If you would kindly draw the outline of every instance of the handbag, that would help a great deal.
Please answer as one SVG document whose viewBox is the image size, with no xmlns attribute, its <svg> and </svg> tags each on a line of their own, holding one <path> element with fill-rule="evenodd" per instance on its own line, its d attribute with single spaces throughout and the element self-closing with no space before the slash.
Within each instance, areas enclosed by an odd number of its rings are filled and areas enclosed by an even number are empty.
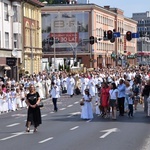
<svg viewBox="0 0 150 150">
<path fill-rule="evenodd" d="M 147 99 L 147 102 L 150 103 L 150 95 Z"/>
<path fill-rule="evenodd" d="M 80 105 L 83 106 L 84 105 L 84 101 L 82 100 L 80 100 Z"/>
<path fill-rule="evenodd" d="M 38 105 L 39 108 L 44 107 L 44 103 L 42 102 L 41 101 Z"/>
</svg>

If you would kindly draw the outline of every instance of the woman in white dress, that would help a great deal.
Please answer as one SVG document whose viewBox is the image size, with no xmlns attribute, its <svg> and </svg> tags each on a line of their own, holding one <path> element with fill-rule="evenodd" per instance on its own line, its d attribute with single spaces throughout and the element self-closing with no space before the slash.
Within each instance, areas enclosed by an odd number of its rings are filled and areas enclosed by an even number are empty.
<svg viewBox="0 0 150 150">
<path fill-rule="evenodd" d="M 88 78 L 85 78 L 85 75 L 82 75 L 81 80 L 81 94 L 84 95 L 85 95 L 85 92 L 84 92 L 88 84 L 89 80 Z"/>
<path fill-rule="evenodd" d="M 25 101 L 26 99 L 26 94 L 23 88 L 20 88 L 20 95 L 21 103 L 21 107 L 23 107 L 23 108 L 27 106 Z"/>
<path fill-rule="evenodd" d="M 93 97 L 95 96 L 95 80 L 93 76 L 89 81 L 89 83 L 88 83 L 90 95 Z"/>
<path fill-rule="evenodd" d="M 89 91 L 87 88 L 85 91 L 85 96 L 84 94 L 83 99 L 84 105 L 82 107 L 81 118 L 84 119 L 93 119 L 93 113 L 92 106 L 92 102 L 91 104 L 92 98 L 90 94 L 89 95 Z"/>
</svg>

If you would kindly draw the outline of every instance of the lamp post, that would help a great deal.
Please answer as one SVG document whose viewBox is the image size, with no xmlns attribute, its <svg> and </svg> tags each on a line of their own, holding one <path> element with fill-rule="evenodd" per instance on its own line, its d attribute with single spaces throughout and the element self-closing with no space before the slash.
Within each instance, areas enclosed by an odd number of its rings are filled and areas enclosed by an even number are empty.
<svg viewBox="0 0 150 150">
<path fill-rule="evenodd" d="M 77 49 L 78 43 L 77 39 L 78 31 L 78 27 L 82 25 L 77 25 L 79 24 L 75 25 L 74 23 L 75 30 L 76 28 L 75 33 L 75 43 L 74 54 L 75 56 L 74 61 L 77 61 Z M 77 42 L 77 46 L 76 44 Z"/>
<path fill-rule="evenodd" d="M 144 38 L 142 37 L 142 45 L 141 54 L 144 50 L 144 45 L 145 33 L 145 21 L 146 20 L 142 19 L 143 25 L 143 31 L 142 35 L 144 36 Z M 143 60 L 142 54 L 141 55 L 141 64 Z"/>
<path fill-rule="evenodd" d="M 54 72 L 56 68 L 56 46 L 55 43 L 56 45 L 55 40 L 56 42 L 55 37 L 55 32 L 54 35 Z"/>
</svg>

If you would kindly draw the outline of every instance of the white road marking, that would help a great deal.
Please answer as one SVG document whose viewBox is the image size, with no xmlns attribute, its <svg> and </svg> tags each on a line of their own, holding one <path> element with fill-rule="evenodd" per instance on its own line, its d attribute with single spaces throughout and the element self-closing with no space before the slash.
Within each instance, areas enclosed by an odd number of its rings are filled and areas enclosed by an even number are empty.
<svg viewBox="0 0 150 150">
<path fill-rule="evenodd" d="M 87 123 L 92 121 L 93 120 L 88 120 L 86 121 Z"/>
<path fill-rule="evenodd" d="M 14 117 L 24 117 L 28 115 L 26 114 L 14 114 L 10 116 Z"/>
<path fill-rule="evenodd" d="M 80 102 L 76 101 L 78 102 L 74 102 L 74 104 L 78 104 Z"/>
<path fill-rule="evenodd" d="M 100 138 L 104 138 L 110 134 L 114 132 L 116 132 L 120 131 L 120 130 L 116 128 L 111 128 L 113 129 L 103 130 L 99 132 L 107 132 L 105 134 L 100 137 Z"/>
<path fill-rule="evenodd" d="M 69 118 L 75 115 L 80 115 L 82 113 L 80 112 L 75 112 L 73 113 L 69 113 L 72 115 L 66 116 Z"/>
<path fill-rule="evenodd" d="M 5 127 L 11 127 L 19 125 L 21 123 L 16 123 L 8 125 Z"/>
<path fill-rule="evenodd" d="M 3 141 L 8 140 L 21 135 L 26 134 L 32 134 L 33 132 L 33 130 L 30 130 L 30 132 L 26 132 L 24 131 L 22 132 L 12 133 L 13 135 L 0 139 L 0 141 Z M 31 131 L 32 131 L 32 132 L 31 133 Z"/>
<path fill-rule="evenodd" d="M 58 109 L 61 110 L 65 110 L 67 108 L 60 108 L 62 109 Z"/>
<path fill-rule="evenodd" d="M 53 139 L 53 137 L 49 137 L 51 138 L 48 138 L 37 143 L 41 144 Z"/>
<path fill-rule="evenodd" d="M 55 112 L 50 112 L 52 114 Z"/>
<path fill-rule="evenodd" d="M 14 135 L 4 138 L 0 139 L 0 141 L 4 141 L 15 137 L 20 136 L 17 134 L 15 135 Z"/>
<path fill-rule="evenodd" d="M 82 113 L 80 112 L 73 112 L 75 113 L 71 113 L 71 115 L 80 115 Z"/>
<path fill-rule="evenodd" d="M 72 131 L 80 127 L 78 126 L 76 126 L 70 129 Z"/>
<path fill-rule="evenodd" d="M 68 115 L 70 116 L 66 116 L 69 118 L 73 116 L 74 115 Z"/>
<path fill-rule="evenodd" d="M 66 107 L 72 107 L 74 105 L 69 105 Z"/>
<path fill-rule="evenodd" d="M 47 114 L 43 114 L 42 117 L 48 116 L 47 115 Z"/>
</svg>

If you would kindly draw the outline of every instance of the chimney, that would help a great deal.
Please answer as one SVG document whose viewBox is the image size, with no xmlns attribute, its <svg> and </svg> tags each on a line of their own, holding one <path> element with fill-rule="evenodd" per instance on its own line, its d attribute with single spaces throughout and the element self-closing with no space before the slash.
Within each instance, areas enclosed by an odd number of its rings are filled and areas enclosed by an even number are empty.
<svg viewBox="0 0 150 150">
<path fill-rule="evenodd" d="M 110 6 L 108 5 L 103 7 L 108 10 L 110 9 Z"/>
<path fill-rule="evenodd" d="M 68 0 L 68 3 L 71 4 L 77 4 L 77 0 Z"/>
</svg>

